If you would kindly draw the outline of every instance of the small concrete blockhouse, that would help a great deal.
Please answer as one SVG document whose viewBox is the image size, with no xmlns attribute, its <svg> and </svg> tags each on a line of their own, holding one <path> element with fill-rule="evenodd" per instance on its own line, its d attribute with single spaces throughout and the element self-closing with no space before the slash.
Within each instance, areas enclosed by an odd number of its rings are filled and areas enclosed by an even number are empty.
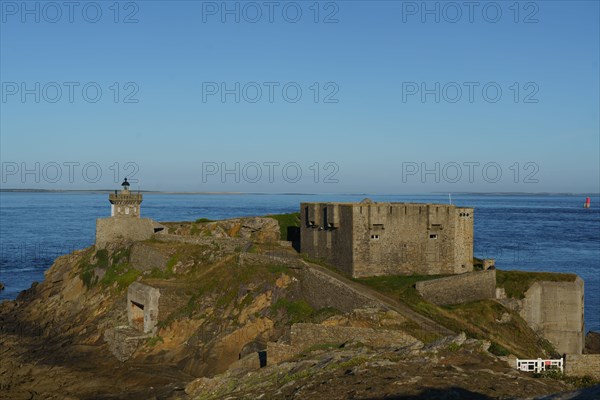
<svg viewBox="0 0 600 400">
<path fill-rule="evenodd" d="M 325 260 L 352 277 L 363 277 L 381 275 L 412 275 L 457 274 L 473 271 L 473 209 L 439 204 L 391 203 L 378 203 L 366 199 L 359 203 L 301 203 L 301 251 L 312 258 Z"/>
<path fill-rule="evenodd" d="M 157 329 L 159 306 L 160 290 L 134 281 L 129 287 L 127 297 L 128 309 L 127 307 L 129 325 L 141 332 L 155 334 Z"/>
</svg>

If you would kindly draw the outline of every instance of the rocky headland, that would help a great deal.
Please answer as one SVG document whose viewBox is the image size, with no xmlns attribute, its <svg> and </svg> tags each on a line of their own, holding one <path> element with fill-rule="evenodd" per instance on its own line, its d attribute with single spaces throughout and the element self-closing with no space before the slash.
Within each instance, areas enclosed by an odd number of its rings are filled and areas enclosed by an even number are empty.
<svg viewBox="0 0 600 400">
<path fill-rule="evenodd" d="M 568 379 L 555 376 L 537 376 L 514 369 L 515 357 L 555 356 L 552 346 L 527 326 L 515 311 L 489 299 L 464 306 L 443 307 L 424 302 L 409 284 L 401 297 L 377 289 L 377 283 L 351 280 L 315 260 L 309 260 L 296 252 L 287 238 L 281 218 L 244 218 L 231 220 L 164 223 L 165 229 L 150 239 L 134 243 L 117 241 L 102 249 L 92 247 L 62 256 L 46 271 L 44 281 L 21 293 L 16 300 L 0 303 L 0 398 L 7 399 L 408 399 L 425 398 L 434 399 L 543 398 L 595 398 L 598 389 L 579 389 L 594 382 L 590 378 Z M 160 292 L 155 329 L 147 333 L 128 317 L 128 308 L 136 306 L 128 297 L 128 290 L 134 282 Z M 555 393 L 573 391 L 577 394 L 559 395 Z"/>
</svg>

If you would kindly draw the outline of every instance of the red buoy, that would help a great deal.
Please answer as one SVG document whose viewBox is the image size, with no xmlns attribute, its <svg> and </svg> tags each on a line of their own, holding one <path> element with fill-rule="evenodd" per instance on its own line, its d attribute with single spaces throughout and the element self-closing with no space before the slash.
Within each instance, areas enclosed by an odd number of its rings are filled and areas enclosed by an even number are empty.
<svg viewBox="0 0 600 400">
<path fill-rule="evenodd" d="M 590 206 L 591 200 L 589 196 L 588 198 L 587 196 L 586 201 L 584 205 L 584 208 L 590 208 Z"/>
</svg>

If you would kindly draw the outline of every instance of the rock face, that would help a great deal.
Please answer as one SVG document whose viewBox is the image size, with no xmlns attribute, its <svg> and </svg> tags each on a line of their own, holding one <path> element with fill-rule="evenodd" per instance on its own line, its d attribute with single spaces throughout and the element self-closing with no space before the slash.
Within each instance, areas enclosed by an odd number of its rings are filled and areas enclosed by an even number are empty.
<svg viewBox="0 0 600 400">
<path fill-rule="evenodd" d="M 316 349 L 298 356 L 291 360 L 251 371 L 231 369 L 224 374 L 196 379 L 186 386 L 185 391 L 189 399 L 251 399 L 255 398 L 284 399 L 311 399 L 322 400 L 403 398 L 410 399 L 481 399 L 504 398 L 530 398 L 566 389 L 565 383 L 545 378 L 535 378 L 529 374 L 521 373 L 484 350 L 483 343 L 477 340 L 465 340 L 464 335 L 446 338 L 435 345 L 420 349 L 413 347 L 371 348 L 357 343 L 341 348 Z"/>
<path fill-rule="evenodd" d="M 279 223 L 275 219 L 260 217 L 249 217 L 210 222 L 192 223 L 168 223 L 164 224 L 169 228 L 169 233 L 178 235 L 223 238 L 240 238 L 249 239 L 257 243 L 274 243 L 279 241 L 280 237 Z"/>
<path fill-rule="evenodd" d="M 585 339 L 585 353 L 592 354 L 600 354 L 600 332 L 589 331 L 586 336 Z"/>
<path fill-rule="evenodd" d="M 109 351 L 120 361 L 123 362 L 129 359 L 135 352 L 143 341 L 145 341 L 151 336 L 142 334 L 137 330 L 129 326 L 119 326 L 121 327 L 110 328 L 105 331 L 103 337 L 104 341 L 108 344 Z"/>
</svg>

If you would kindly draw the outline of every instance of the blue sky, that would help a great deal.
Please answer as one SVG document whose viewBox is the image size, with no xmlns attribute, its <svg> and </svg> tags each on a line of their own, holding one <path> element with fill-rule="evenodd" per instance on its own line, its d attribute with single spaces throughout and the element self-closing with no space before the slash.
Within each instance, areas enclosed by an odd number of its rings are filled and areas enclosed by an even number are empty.
<svg viewBox="0 0 600 400">
<path fill-rule="evenodd" d="M 364 193 L 493 192 L 507 191 L 596 193 L 600 191 L 599 64 L 599 2 L 586 1 L 493 2 L 476 2 L 471 11 L 461 2 L 346 1 L 329 2 L 273 2 L 272 17 L 267 2 L 226 2 L 229 13 L 223 13 L 223 2 L 179 1 L 100 2 L 81 2 L 71 11 L 62 3 L 1 1 L 0 76 L 2 87 L 0 110 L 2 188 L 94 189 L 111 188 L 126 174 L 135 171 L 136 187 L 153 190 L 264 192 Z"/>
</svg>

